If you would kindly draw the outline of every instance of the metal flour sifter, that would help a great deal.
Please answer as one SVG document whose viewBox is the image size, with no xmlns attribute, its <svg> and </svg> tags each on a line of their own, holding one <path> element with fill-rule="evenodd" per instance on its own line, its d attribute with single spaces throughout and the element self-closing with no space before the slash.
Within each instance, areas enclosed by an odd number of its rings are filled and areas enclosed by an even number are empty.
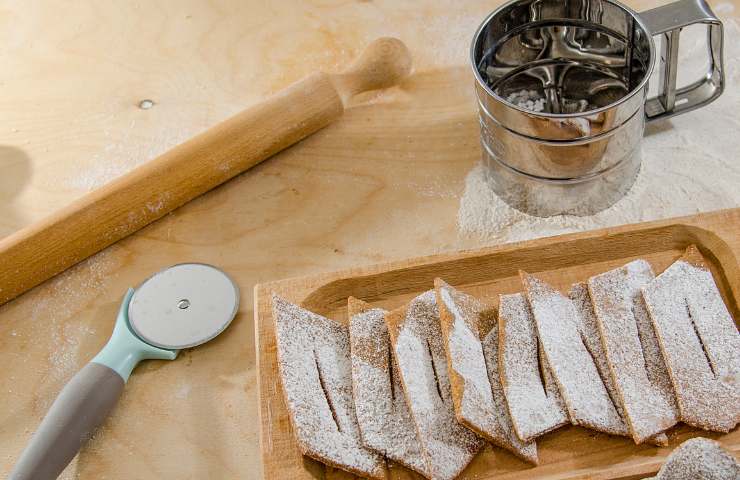
<svg viewBox="0 0 740 480">
<path fill-rule="evenodd" d="M 562 214 L 589 215 L 609 207 L 630 189 L 639 171 L 641 162 L 640 149 L 645 123 L 687 112 L 705 105 L 719 97 L 724 87 L 722 55 L 723 33 L 722 24 L 704 0 L 682 0 L 638 14 L 615 0 L 513 0 L 495 10 L 480 26 L 474 37 L 471 49 L 471 60 L 476 81 L 484 162 L 488 176 L 497 194 L 510 205 L 526 213 L 539 216 Z M 689 85 L 677 87 L 678 52 L 680 31 L 693 23 L 707 26 L 707 53 L 709 66 L 705 74 Z M 656 97 L 648 98 L 648 82 L 657 58 L 654 36 L 661 36 L 659 90 Z"/>
</svg>

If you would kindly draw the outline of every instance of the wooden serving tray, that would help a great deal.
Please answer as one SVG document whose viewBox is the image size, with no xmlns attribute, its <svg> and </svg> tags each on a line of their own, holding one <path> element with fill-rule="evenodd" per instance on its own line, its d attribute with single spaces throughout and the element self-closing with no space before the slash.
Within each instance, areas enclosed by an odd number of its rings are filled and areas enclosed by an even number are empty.
<svg viewBox="0 0 740 480">
<path fill-rule="evenodd" d="M 276 293 L 311 310 L 345 323 L 347 296 L 354 296 L 381 307 L 394 308 L 433 286 L 434 277 L 438 277 L 495 305 L 499 294 L 522 291 L 517 272 L 521 269 L 537 274 L 564 291 L 573 283 L 639 258 L 647 259 L 658 274 L 677 258 L 689 244 L 696 244 L 707 260 L 725 301 L 736 322 L 740 315 L 740 267 L 740 212 L 740 208 L 686 217 L 534 240 L 478 250 L 431 256 L 325 274 L 261 284 L 255 287 L 255 319 L 262 456 L 265 479 L 355 478 L 350 475 L 301 456 L 294 439 L 282 393 L 276 362 L 276 348 L 271 307 L 271 293 Z M 740 428 L 725 435 L 714 434 L 679 425 L 668 431 L 670 446 L 663 448 L 634 444 L 630 439 L 603 434 L 577 427 L 566 427 L 538 439 L 540 466 L 532 467 L 505 451 L 489 446 L 476 457 L 460 478 L 465 479 L 637 479 L 656 472 L 672 449 L 688 438 L 699 435 L 715 438 L 736 455 L 740 454 Z M 400 467 L 393 466 L 390 471 L 393 479 L 422 478 Z"/>
</svg>

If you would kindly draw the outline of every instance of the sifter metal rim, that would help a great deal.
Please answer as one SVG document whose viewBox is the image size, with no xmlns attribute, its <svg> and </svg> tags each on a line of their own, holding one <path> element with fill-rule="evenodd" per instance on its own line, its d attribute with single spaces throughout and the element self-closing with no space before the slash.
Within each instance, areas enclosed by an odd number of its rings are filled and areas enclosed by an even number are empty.
<svg viewBox="0 0 740 480">
<path fill-rule="evenodd" d="M 209 264 L 197 262 L 185 262 L 172 265 L 156 272 L 148 277 L 136 288 L 128 306 L 127 313 L 129 326 L 133 333 L 144 342 L 157 347 L 173 350 L 178 350 L 197 346 L 207 342 L 213 339 L 225 330 L 231 323 L 235 317 L 238 311 L 240 302 L 240 290 L 233 278 L 219 268 Z M 226 279 L 233 290 L 233 304 L 231 309 L 227 310 L 228 314 L 223 316 L 225 320 L 216 323 L 217 328 L 202 336 L 190 342 L 175 344 L 169 344 L 152 339 L 142 332 L 141 327 L 137 328 L 134 311 L 136 303 L 135 301 L 142 290 L 146 293 L 150 293 L 147 289 L 147 285 L 153 286 L 150 282 L 165 273 L 175 268 L 185 266 L 192 266 L 205 267 L 217 273 L 225 279 Z"/>
<path fill-rule="evenodd" d="M 520 2 L 522 0 L 509 0 L 495 9 L 483 20 L 475 31 L 469 49 L 469 59 L 476 82 L 491 96 L 509 108 L 534 117 L 561 119 L 568 118 L 579 118 L 585 115 L 597 114 L 613 108 L 625 102 L 635 96 L 649 81 L 655 68 L 656 56 L 654 36 L 638 12 L 618 0 L 607 0 L 629 14 L 638 25 L 646 32 L 650 46 L 650 59 L 646 75 L 638 85 L 618 100 L 602 107 L 584 112 L 563 114 L 556 114 L 544 112 L 535 112 L 513 104 L 497 94 L 489 87 L 479 72 L 476 60 L 476 48 L 483 31 L 493 18 L 512 5 Z"/>
</svg>

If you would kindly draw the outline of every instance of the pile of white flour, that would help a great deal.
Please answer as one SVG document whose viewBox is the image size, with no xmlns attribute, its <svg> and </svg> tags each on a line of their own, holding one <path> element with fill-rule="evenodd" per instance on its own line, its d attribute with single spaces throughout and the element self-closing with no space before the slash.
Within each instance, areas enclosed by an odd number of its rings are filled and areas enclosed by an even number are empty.
<svg viewBox="0 0 740 480">
<path fill-rule="evenodd" d="M 458 228 L 461 234 L 479 236 L 489 240 L 514 241 L 696 213 L 740 206 L 740 101 L 740 28 L 735 20 L 725 20 L 724 25 L 726 86 L 723 96 L 707 107 L 651 125 L 647 128 L 642 150 L 642 169 L 634 185 L 625 197 L 608 209 L 588 217 L 564 215 L 547 218 L 529 216 L 510 207 L 497 197 L 486 177 L 484 167 L 480 164 L 468 174 L 458 213 Z M 689 30 L 682 32 L 679 74 L 679 86 L 697 77 L 705 66 L 704 29 Z M 725 3 L 713 8 L 722 19 L 732 13 L 733 5 Z"/>
</svg>

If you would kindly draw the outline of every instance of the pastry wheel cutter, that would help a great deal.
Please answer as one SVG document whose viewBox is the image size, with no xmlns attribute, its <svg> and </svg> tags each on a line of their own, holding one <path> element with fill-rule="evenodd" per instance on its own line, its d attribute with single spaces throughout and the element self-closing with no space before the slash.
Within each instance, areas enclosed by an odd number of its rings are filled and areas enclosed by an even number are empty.
<svg viewBox="0 0 740 480">
<path fill-rule="evenodd" d="M 136 289 L 129 289 L 123 298 L 111 338 L 100 352 L 67 383 L 56 399 L 15 466 L 9 478 L 15 480 L 41 480 L 57 478 L 114 407 L 133 369 L 143 359 L 174 360 L 181 349 L 197 346 L 214 338 L 229 325 L 237 313 L 239 302 L 239 289 L 230 277 L 215 267 L 206 264 L 188 263 L 175 265 L 157 273 L 145 281 Z"/>
</svg>

